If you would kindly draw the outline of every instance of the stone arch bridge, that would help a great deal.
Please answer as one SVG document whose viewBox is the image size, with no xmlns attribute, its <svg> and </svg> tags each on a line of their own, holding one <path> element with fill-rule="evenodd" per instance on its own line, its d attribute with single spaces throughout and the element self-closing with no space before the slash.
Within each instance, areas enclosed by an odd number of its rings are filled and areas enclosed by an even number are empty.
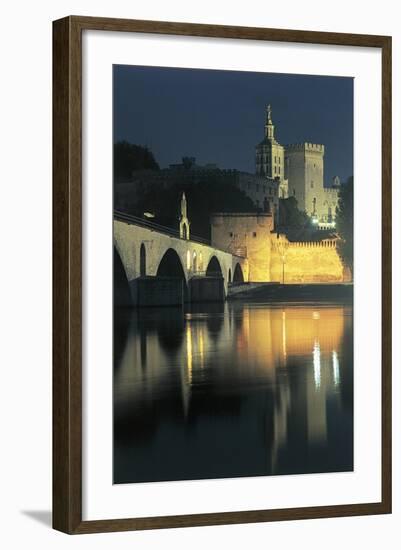
<svg viewBox="0 0 401 550">
<path fill-rule="evenodd" d="M 172 305 L 180 300 L 177 296 L 177 280 L 183 288 L 183 301 L 206 301 L 225 300 L 229 283 L 248 281 L 248 262 L 245 258 L 211 246 L 208 241 L 193 237 L 189 239 L 181 238 L 179 232 L 159 225 L 149 221 L 115 211 L 113 225 L 114 259 L 114 299 L 116 305 Z M 120 287 L 125 284 L 126 289 Z"/>
</svg>

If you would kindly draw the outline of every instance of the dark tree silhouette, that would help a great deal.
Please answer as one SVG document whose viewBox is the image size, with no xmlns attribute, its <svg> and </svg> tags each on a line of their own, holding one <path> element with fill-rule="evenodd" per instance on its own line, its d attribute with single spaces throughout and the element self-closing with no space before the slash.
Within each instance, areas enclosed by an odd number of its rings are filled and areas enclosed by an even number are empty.
<svg viewBox="0 0 401 550">
<path fill-rule="evenodd" d="M 171 228 L 178 229 L 180 204 L 182 193 L 185 192 L 188 205 L 188 215 L 191 225 L 191 234 L 208 239 L 210 238 L 210 218 L 213 213 L 220 212 L 256 212 L 257 210 L 252 201 L 239 189 L 235 185 L 223 184 L 210 175 L 210 178 L 199 183 L 175 184 L 166 188 L 161 185 L 153 186 L 141 196 L 132 213 L 138 216 L 142 216 L 144 212 L 152 212 L 155 216 L 154 221 Z"/>
<path fill-rule="evenodd" d="M 336 224 L 338 235 L 340 239 L 338 250 L 343 262 L 350 270 L 353 275 L 353 177 L 350 177 L 344 185 L 340 189 L 338 206 L 336 212 Z"/>
<path fill-rule="evenodd" d="M 309 239 L 310 235 L 313 230 L 309 216 L 305 212 L 298 209 L 297 201 L 295 197 L 291 196 L 286 199 L 280 199 L 279 204 L 279 230 L 285 232 L 290 240 L 300 240 Z"/>
<path fill-rule="evenodd" d="M 114 144 L 114 156 L 113 160 L 114 172 L 114 177 L 115 181 L 126 180 L 130 178 L 135 170 L 149 169 L 154 170 L 159 170 L 159 166 L 150 150 L 143 146 L 132 144 L 126 141 L 119 141 Z"/>
</svg>

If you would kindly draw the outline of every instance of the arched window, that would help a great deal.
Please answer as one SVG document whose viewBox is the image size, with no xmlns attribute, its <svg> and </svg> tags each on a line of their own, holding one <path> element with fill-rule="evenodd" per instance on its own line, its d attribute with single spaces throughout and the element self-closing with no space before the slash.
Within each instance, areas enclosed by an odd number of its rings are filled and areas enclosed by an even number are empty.
<svg viewBox="0 0 401 550">
<path fill-rule="evenodd" d="M 140 276 L 142 277 L 146 276 L 146 249 L 144 244 L 142 242 L 140 249 Z"/>
<path fill-rule="evenodd" d="M 231 283 L 232 281 L 232 273 L 231 268 L 229 268 L 228 273 L 228 283 Z"/>
<path fill-rule="evenodd" d="M 197 270 L 197 256 L 196 251 L 193 252 L 192 265 L 192 269 L 195 273 Z"/>
</svg>

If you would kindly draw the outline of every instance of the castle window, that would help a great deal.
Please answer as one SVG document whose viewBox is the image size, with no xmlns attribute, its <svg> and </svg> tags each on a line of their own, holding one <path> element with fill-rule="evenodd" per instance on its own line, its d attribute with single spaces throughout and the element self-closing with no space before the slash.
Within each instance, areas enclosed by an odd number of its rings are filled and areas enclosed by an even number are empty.
<svg viewBox="0 0 401 550">
<path fill-rule="evenodd" d="M 280 175 L 280 167 L 278 167 L 278 172 Z"/>
<path fill-rule="evenodd" d="M 293 188 L 293 196 L 297 195 L 296 194 L 295 188 Z"/>
<path fill-rule="evenodd" d="M 314 187 L 314 183 L 315 182 L 311 181 L 311 186 L 312 190 Z"/>
<path fill-rule="evenodd" d="M 257 233 L 255 232 L 253 232 L 253 237 L 256 237 L 257 235 Z"/>
<path fill-rule="evenodd" d="M 229 235 L 231 237 L 233 237 L 233 232 L 230 232 Z"/>
</svg>

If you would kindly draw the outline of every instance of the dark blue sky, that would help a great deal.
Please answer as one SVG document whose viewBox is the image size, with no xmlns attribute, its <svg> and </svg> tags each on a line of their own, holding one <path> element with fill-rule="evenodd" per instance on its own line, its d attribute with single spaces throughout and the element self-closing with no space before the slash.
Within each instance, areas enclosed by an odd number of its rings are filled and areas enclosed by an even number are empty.
<svg viewBox="0 0 401 550">
<path fill-rule="evenodd" d="M 125 139 L 129 142 L 150 147 L 161 168 L 181 161 L 181 156 L 195 156 L 198 164 L 215 163 L 221 168 L 233 168 L 254 173 L 255 145 L 264 138 L 265 105 L 271 104 L 276 139 L 282 144 L 308 141 L 325 145 L 325 182 L 329 183 L 334 175 L 339 175 L 342 181 L 353 173 L 353 78 L 207 70 L 128 66 L 114 66 L 113 93 L 114 125 L 114 141 Z"/>
</svg>

